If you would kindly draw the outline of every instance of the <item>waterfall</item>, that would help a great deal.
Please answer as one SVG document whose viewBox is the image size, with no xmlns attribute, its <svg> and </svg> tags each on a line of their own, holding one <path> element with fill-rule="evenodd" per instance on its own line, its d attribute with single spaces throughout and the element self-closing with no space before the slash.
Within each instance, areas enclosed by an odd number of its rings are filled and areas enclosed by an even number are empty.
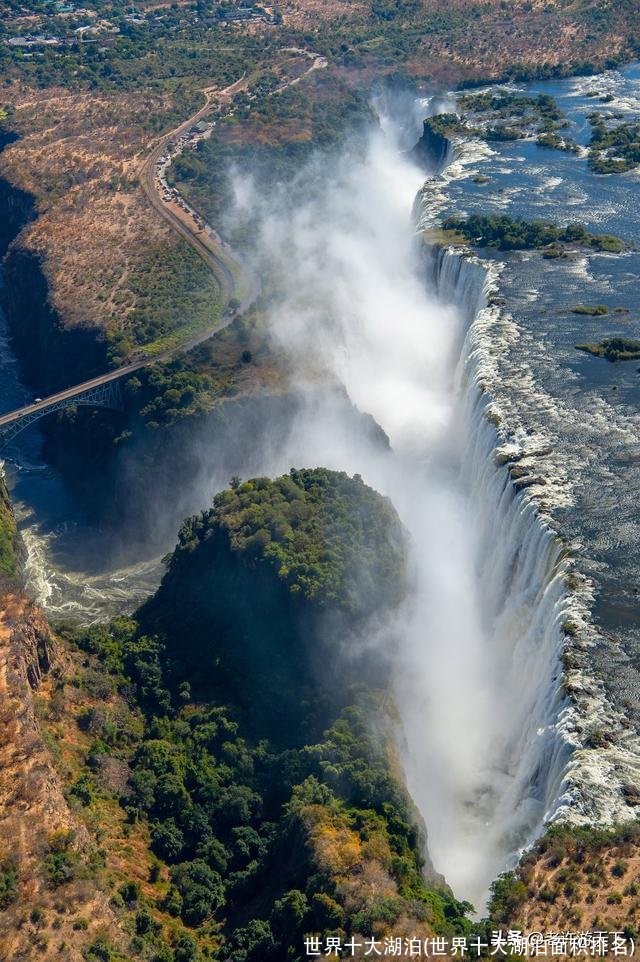
<svg viewBox="0 0 640 962">
<path fill-rule="evenodd" d="M 447 484 L 457 492 L 459 517 L 469 558 L 462 560 L 459 575 L 468 595 L 440 599 L 447 613 L 433 623 L 433 594 L 426 579 L 422 589 L 425 601 L 418 604 L 408 631 L 408 658 L 397 686 L 409 787 L 426 820 L 432 859 L 457 893 L 483 907 L 491 880 L 515 863 L 521 851 L 540 834 L 543 824 L 571 801 L 566 776 L 575 746 L 562 722 L 569 705 L 561 667 L 565 640 L 563 626 L 569 616 L 569 597 L 565 583 L 567 567 L 563 545 L 552 527 L 541 518 L 532 499 L 528 476 L 512 477 L 502 438 L 484 382 L 482 340 L 485 325 L 495 309 L 487 305 L 496 274 L 471 255 L 439 250 L 429 262 L 438 294 L 447 303 L 455 302 L 466 325 L 455 380 L 457 400 L 451 427 L 457 453 L 455 469 Z M 435 565 L 432 560 L 424 566 L 432 578 Z M 459 615 L 463 605 L 469 604 L 468 615 Z M 427 684 L 421 699 L 417 686 Z"/>
<path fill-rule="evenodd" d="M 460 691 L 448 691 L 452 710 L 442 698 L 426 725 L 437 722 L 469 742 L 474 750 L 462 754 L 468 768 L 442 790 L 440 770 L 460 751 L 460 744 L 429 747 L 433 734 L 420 744 L 409 704 L 416 693 L 406 682 L 398 687 L 409 786 L 427 822 L 431 857 L 459 894 L 482 906 L 492 879 L 515 864 L 523 850 L 541 834 L 546 823 L 559 820 L 577 824 L 608 824 L 637 817 L 625 788 L 638 782 L 640 747 L 623 716 L 614 709 L 590 664 L 589 651 L 606 644 L 591 621 L 592 586 L 580 572 L 553 518 L 552 505 L 562 503 L 561 469 L 555 471 L 549 449 L 510 418 L 509 404 L 498 401 L 496 352 L 517 344 L 518 330 L 498 299 L 501 263 L 484 261 L 465 248 L 431 248 L 427 256 L 427 272 L 444 304 L 456 304 L 465 326 L 456 375 L 457 404 L 452 427 L 460 457 L 457 482 L 464 494 L 466 515 L 471 534 L 479 638 L 474 645 L 460 644 Z M 416 207 L 419 230 L 435 225 L 447 180 L 465 173 L 464 144 L 453 152 L 456 167 L 433 178 L 421 190 Z M 476 663 L 468 673 L 462 660 L 470 654 Z M 474 671 L 484 696 L 472 693 Z M 450 667 L 441 678 L 456 678 Z M 456 723 L 456 712 L 462 712 L 464 724 Z"/>
<path fill-rule="evenodd" d="M 372 651 L 378 643 L 389 664 L 389 687 L 399 714 L 398 745 L 410 792 L 427 826 L 430 859 L 458 894 L 482 909 L 492 880 L 513 865 L 551 819 L 606 822 L 635 815 L 625 799 L 625 784 L 637 781 L 636 747 L 589 665 L 593 647 L 603 643 L 589 617 L 593 591 L 556 522 L 553 510 L 570 503 L 569 465 L 560 461 L 549 438 L 532 431 L 517 406 L 524 390 L 537 391 L 532 375 L 517 360 L 520 333 L 500 294 L 501 261 L 482 259 L 466 248 L 441 249 L 425 244 L 448 202 L 447 185 L 490 149 L 478 144 L 453 145 L 448 166 L 424 182 L 424 173 L 377 134 L 365 154 L 303 179 L 304 191 L 297 204 L 252 198 L 252 211 L 260 211 L 259 247 L 266 271 L 280 282 L 268 319 L 274 342 L 291 357 L 302 394 L 317 401 L 304 407 L 265 473 L 276 474 L 292 465 L 319 464 L 354 472 L 391 499 L 409 533 L 414 590 L 395 620 L 391 637 L 365 639 Z M 334 403 L 317 400 L 317 371 L 331 372 L 357 408 L 373 416 L 390 440 L 390 450 L 374 449 L 363 435 L 355 435 Z M 412 209 L 419 236 L 411 238 L 406 221 Z"/>
</svg>

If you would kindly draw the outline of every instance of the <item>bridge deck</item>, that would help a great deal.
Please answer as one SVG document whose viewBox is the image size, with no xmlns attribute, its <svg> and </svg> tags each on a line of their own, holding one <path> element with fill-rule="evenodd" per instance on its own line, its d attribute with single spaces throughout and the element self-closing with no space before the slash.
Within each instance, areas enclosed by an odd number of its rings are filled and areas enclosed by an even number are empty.
<svg viewBox="0 0 640 962">
<path fill-rule="evenodd" d="M 1 416 L 0 417 L 0 428 L 4 427 L 31 415 L 44 412 L 50 407 L 61 402 L 72 399 L 118 379 L 150 364 L 149 358 L 140 361 L 127 365 L 90 380 L 81 383 L 35 403 L 30 404 Z"/>
</svg>

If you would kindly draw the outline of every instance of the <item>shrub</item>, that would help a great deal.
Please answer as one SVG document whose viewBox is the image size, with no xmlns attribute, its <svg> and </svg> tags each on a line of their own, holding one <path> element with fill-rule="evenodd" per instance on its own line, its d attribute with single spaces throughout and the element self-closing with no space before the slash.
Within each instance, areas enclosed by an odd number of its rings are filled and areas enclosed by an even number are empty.
<svg viewBox="0 0 640 962">
<path fill-rule="evenodd" d="M 112 948 L 108 942 L 103 938 L 98 938 L 86 949 L 86 958 L 89 960 L 98 960 L 98 962 L 110 962 L 114 957 Z"/>
<path fill-rule="evenodd" d="M 151 934 L 154 935 L 160 931 L 161 927 L 160 923 L 152 917 L 150 913 L 146 909 L 142 909 L 136 913 L 135 920 L 135 926 L 136 934 L 140 936 Z"/>
<path fill-rule="evenodd" d="M 11 862 L 6 862 L 0 866 L 0 910 L 5 909 L 17 899 L 18 891 L 18 873 L 16 868 Z"/>
<path fill-rule="evenodd" d="M 136 904 L 140 897 L 140 884 L 135 881 L 126 881 L 118 890 L 121 897 L 126 905 L 132 905 Z"/>
<path fill-rule="evenodd" d="M 54 888 L 73 880 L 76 876 L 79 860 L 77 853 L 71 848 L 76 837 L 72 830 L 62 830 L 53 835 L 49 843 L 49 851 L 44 860 L 44 867 L 50 886 Z"/>
<path fill-rule="evenodd" d="M 170 875 L 172 884 L 182 896 L 182 904 L 181 915 L 186 924 L 197 926 L 212 915 L 224 902 L 224 888 L 221 877 L 218 873 L 211 869 L 207 863 L 199 859 L 172 867 Z"/>
<path fill-rule="evenodd" d="M 498 922 L 509 922 L 514 918 L 520 906 L 527 896 L 527 889 L 525 884 L 518 878 L 514 872 L 508 872 L 499 877 L 491 886 L 491 896 L 489 905 L 490 917 Z"/>
</svg>

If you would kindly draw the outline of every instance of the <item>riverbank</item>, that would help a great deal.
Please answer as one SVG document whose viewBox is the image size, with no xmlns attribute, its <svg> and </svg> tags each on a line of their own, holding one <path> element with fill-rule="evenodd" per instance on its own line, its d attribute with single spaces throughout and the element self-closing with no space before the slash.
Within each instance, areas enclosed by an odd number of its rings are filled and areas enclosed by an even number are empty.
<svg viewBox="0 0 640 962">
<path fill-rule="evenodd" d="M 535 527 L 558 541 L 557 563 L 545 566 L 550 587 L 559 578 L 563 588 L 553 675 L 541 688 L 539 706 L 562 695 L 554 719 L 526 740 L 527 751 L 555 730 L 567 748 L 564 757 L 543 749 L 540 772 L 562 762 L 553 793 L 544 800 L 544 820 L 567 827 L 559 863 L 548 860 L 555 839 L 553 828 L 509 882 L 507 897 L 516 899 L 502 921 L 551 926 L 567 924 L 567 919 L 615 928 L 621 917 L 636 915 L 632 887 L 617 892 L 616 882 L 601 881 L 602 893 L 588 892 L 578 883 L 577 852 L 581 847 L 614 874 L 618 837 L 631 858 L 636 844 L 624 827 L 638 819 L 635 792 L 640 764 L 637 699 L 635 695 L 638 609 L 632 596 L 637 575 L 633 546 L 623 549 L 628 524 L 634 529 L 638 512 L 629 500 L 629 472 L 634 472 L 638 432 L 636 371 L 618 364 L 607 369 L 579 360 L 576 350 L 585 326 L 627 331 L 640 267 L 633 245 L 634 230 L 628 204 L 639 188 L 635 174 L 602 178 L 588 162 L 587 151 L 557 152 L 538 146 L 533 137 L 497 144 L 463 136 L 454 139 L 452 167 L 423 190 L 418 211 L 421 227 L 432 240 L 443 220 L 460 210 L 507 219 L 511 215 L 558 224 L 583 222 L 592 230 L 619 234 L 630 247 L 617 253 L 570 251 L 565 258 L 549 260 L 536 251 L 501 252 L 478 243 L 475 250 L 460 244 L 440 251 L 435 260 L 448 288 L 482 268 L 488 277 L 487 304 L 473 325 L 461 378 L 477 380 L 480 410 L 494 437 L 495 457 L 502 473 L 505 504 L 518 490 L 523 520 L 528 517 L 520 541 L 532 562 L 527 540 Z M 509 97 L 554 97 L 570 120 L 569 132 L 580 145 L 588 144 L 593 101 L 605 101 L 614 118 L 622 112 L 628 123 L 639 111 L 640 71 L 634 65 L 622 72 L 505 92 Z M 575 886 L 565 900 L 557 882 L 566 876 Z M 550 900 L 544 911 L 536 906 L 534 890 Z M 581 304 L 606 304 L 606 309 L 575 310 Z M 558 864 L 564 868 L 557 880 L 551 868 Z M 613 827 L 611 836 L 597 829 Z M 602 894 L 611 896 L 604 910 Z"/>
</svg>

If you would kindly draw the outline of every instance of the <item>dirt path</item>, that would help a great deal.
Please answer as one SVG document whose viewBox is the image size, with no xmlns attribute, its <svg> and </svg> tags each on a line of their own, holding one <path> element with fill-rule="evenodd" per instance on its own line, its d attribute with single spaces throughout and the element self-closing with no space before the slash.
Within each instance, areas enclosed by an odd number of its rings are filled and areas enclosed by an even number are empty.
<svg viewBox="0 0 640 962">
<path fill-rule="evenodd" d="M 218 235 L 213 229 L 198 229 L 194 223 L 193 216 L 175 203 L 168 203 L 163 200 L 156 172 L 156 164 L 169 145 L 205 117 L 210 111 L 214 103 L 229 103 L 237 92 L 247 89 L 249 80 L 244 76 L 222 90 L 207 88 L 202 91 L 206 101 L 204 106 L 173 130 L 161 138 L 143 164 L 141 171 L 141 183 L 149 203 L 169 224 L 172 228 L 186 240 L 211 269 L 221 288 L 225 307 L 237 294 L 235 277 L 228 264 L 228 259 L 235 260 L 239 271 L 243 269 L 240 260 L 229 250 L 225 251 Z M 231 318 L 223 316 L 223 322 L 208 331 L 206 336 L 211 336 L 227 324 Z"/>
<path fill-rule="evenodd" d="M 141 180 L 146 196 L 156 211 L 185 239 L 210 267 L 220 283 L 226 308 L 232 298 L 238 300 L 239 306 L 233 316 L 244 312 L 257 297 L 260 288 L 253 279 L 248 278 L 249 293 L 242 299 L 238 295 L 236 276 L 228 267 L 229 260 L 234 261 L 239 275 L 247 274 L 241 259 L 222 241 L 214 226 L 205 223 L 204 218 L 180 197 L 187 210 L 176 201 L 165 201 L 162 196 L 159 179 L 156 175 L 156 163 L 169 146 L 201 120 L 211 111 L 213 103 L 231 105 L 235 93 L 249 89 L 251 79 L 245 75 L 219 92 L 214 88 L 204 88 L 205 105 L 173 130 L 162 137 L 144 163 L 141 172 Z M 300 75 L 282 84 L 274 93 L 278 94 L 299 82 L 311 73 L 327 66 L 327 60 L 316 53 L 293 47 L 283 49 L 283 53 L 306 56 L 311 62 L 307 70 Z M 190 342 L 190 346 L 194 346 L 228 324 L 233 317 L 226 312 L 222 322 L 202 337 Z M 195 214 L 204 226 L 197 227 Z"/>
</svg>

